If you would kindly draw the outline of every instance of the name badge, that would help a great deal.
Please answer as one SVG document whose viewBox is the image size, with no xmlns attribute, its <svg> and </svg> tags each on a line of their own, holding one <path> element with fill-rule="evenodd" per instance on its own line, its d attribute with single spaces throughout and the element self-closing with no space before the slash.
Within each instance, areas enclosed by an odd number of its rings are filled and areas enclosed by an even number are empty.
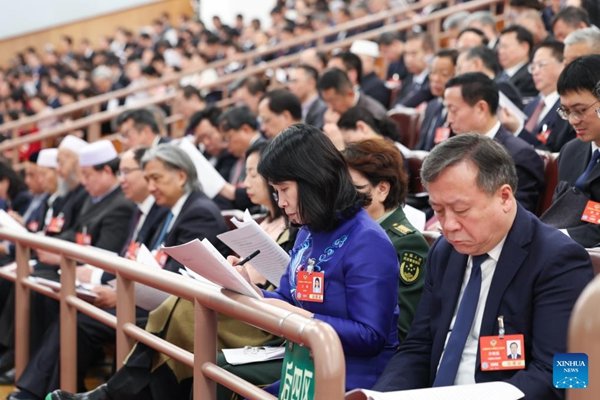
<svg viewBox="0 0 600 400">
<path fill-rule="evenodd" d="M 600 224 L 600 202 L 597 202 L 590 200 L 587 203 L 581 218 L 582 221 L 596 224 Z"/>
<path fill-rule="evenodd" d="M 481 371 L 514 370 L 525 369 L 525 359 L 524 336 L 521 334 L 514 335 L 494 336 L 484 336 L 480 337 L 480 349 Z"/>
<path fill-rule="evenodd" d="M 164 267 L 168 258 L 168 255 L 162 250 L 155 250 L 154 255 L 155 259 L 161 267 Z"/>
<path fill-rule="evenodd" d="M 537 140 L 543 144 L 547 144 L 547 141 L 549 136 L 551 132 L 549 129 L 547 129 L 543 131 L 536 135 Z"/>
<path fill-rule="evenodd" d="M 58 216 L 52 218 L 47 228 L 47 232 L 52 233 L 59 233 L 61 232 L 65 222 L 64 217 L 60 216 Z"/>
<path fill-rule="evenodd" d="M 37 221 L 30 221 L 27 225 L 27 229 L 31 232 L 37 232 L 39 228 L 39 222 Z"/>
<path fill-rule="evenodd" d="M 138 249 L 139 251 L 140 245 L 140 244 L 132 240 L 129 244 L 125 256 L 125 258 L 132 260 L 136 260 Z"/>
<path fill-rule="evenodd" d="M 324 290 L 325 284 L 323 272 L 318 272 L 298 271 L 297 275 L 296 298 L 300 301 L 315 302 L 322 303 L 324 300 Z"/>
<path fill-rule="evenodd" d="M 90 234 L 85 233 L 81 232 L 77 232 L 76 235 L 76 243 L 82 245 L 91 245 L 92 241 L 92 238 Z"/>
<path fill-rule="evenodd" d="M 449 127 L 438 127 L 435 132 L 434 143 L 438 144 L 446 140 L 450 137 L 451 131 Z"/>
</svg>

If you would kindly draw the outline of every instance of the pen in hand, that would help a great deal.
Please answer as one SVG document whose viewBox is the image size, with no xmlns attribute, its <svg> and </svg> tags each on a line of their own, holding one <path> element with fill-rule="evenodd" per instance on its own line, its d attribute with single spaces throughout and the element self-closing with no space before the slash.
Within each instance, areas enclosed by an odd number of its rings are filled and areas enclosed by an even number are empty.
<svg viewBox="0 0 600 400">
<path fill-rule="evenodd" d="M 260 249 L 257 250 L 253 252 L 249 255 L 241 260 L 235 265 L 237 266 L 241 266 L 243 265 L 254 258 L 258 255 L 260 254 Z"/>
</svg>

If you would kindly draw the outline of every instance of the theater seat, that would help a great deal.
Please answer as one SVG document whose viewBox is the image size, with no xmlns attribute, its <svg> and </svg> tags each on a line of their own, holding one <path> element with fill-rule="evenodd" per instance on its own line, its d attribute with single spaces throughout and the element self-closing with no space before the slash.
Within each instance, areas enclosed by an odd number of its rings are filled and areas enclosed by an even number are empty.
<svg viewBox="0 0 600 400">
<path fill-rule="evenodd" d="M 538 216 L 542 215 L 551 205 L 554 192 L 558 179 L 558 166 L 557 159 L 559 153 L 552 153 L 545 151 L 537 150 L 538 153 L 544 161 L 544 178 L 545 186 L 541 194 L 536 212 Z"/>
<path fill-rule="evenodd" d="M 419 130 L 418 128 L 421 115 L 420 112 L 412 108 L 393 109 L 388 113 L 388 117 L 392 119 L 397 125 L 401 143 L 410 149 L 414 149 L 414 148 L 418 142 Z"/>
</svg>

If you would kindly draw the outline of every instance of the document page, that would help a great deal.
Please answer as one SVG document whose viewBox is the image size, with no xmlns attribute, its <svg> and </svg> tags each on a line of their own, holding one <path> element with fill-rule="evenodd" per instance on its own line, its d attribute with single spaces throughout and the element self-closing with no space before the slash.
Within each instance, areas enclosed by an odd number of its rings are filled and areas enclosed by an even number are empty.
<svg viewBox="0 0 600 400">
<path fill-rule="evenodd" d="M 202 189 L 209 198 L 214 198 L 222 189 L 226 182 L 224 178 L 216 170 L 199 150 L 187 139 L 183 138 L 178 143 L 179 147 L 187 153 L 196 167 L 198 178 L 202 186 Z"/>
<path fill-rule="evenodd" d="M 194 240 L 184 244 L 176 246 L 162 248 L 165 252 L 185 266 L 212 282 L 217 284 L 224 288 L 255 298 L 262 298 L 254 289 L 222 255 L 218 251 L 207 239 L 199 240 L 194 238 Z"/>
<path fill-rule="evenodd" d="M 217 237 L 238 254 L 241 258 L 245 258 L 257 250 L 261 251 L 251 262 L 252 266 L 273 284 L 278 287 L 281 278 L 289 262 L 290 257 L 256 222 L 249 213 L 245 213 L 243 222 L 232 217 L 232 223 L 239 228 L 217 235 Z"/>
<path fill-rule="evenodd" d="M 156 308 L 170 296 L 170 294 L 153 287 L 136 282 L 135 285 L 135 298 L 137 306 L 148 311 L 152 311 Z M 148 248 L 143 243 L 138 250 L 136 261 L 154 270 L 161 270 L 160 266 Z"/>
<path fill-rule="evenodd" d="M 477 384 L 452 386 L 389 392 L 383 393 L 369 390 L 357 389 L 351 391 L 346 394 L 345 400 L 479 400 L 483 399 L 488 400 L 516 400 L 524 398 L 524 393 L 514 386 L 506 382 L 488 382 Z"/>
</svg>

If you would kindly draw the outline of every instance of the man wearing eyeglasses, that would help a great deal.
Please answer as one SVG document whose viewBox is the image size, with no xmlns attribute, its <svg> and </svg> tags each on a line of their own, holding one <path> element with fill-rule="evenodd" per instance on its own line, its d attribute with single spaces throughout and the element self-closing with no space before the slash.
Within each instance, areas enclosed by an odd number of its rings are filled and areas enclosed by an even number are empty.
<svg viewBox="0 0 600 400">
<path fill-rule="evenodd" d="M 550 216 L 560 214 L 561 220 L 552 221 L 552 225 L 558 228 L 585 247 L 594 247 L 600 243 L 600 227 L 593 211 L 596 202 L 600 202 L 600 149 L 600 55 L 592 55 L 576 59 L 565 67 L 559 78 L 557 86 L 561 104 L 557 111 L 560 117 L 568 121 L 575 130 L 576 137 L 562 148 L 558 161 L 558 184 L 555 191 L 552 205 L 542 219 L 549 222 Z"/>
<path fill-rule="evenodd" d="M 536 48 L 532 61 L 527 67 L 532 75 L 536 88 L 541 94 L 526 106 L 524 111 L 528 118 L 522 126 L 518 136 L 536 147 L 554 152 L 558 152 L 566 143 L 575 137 L 574 131 L 569 124 L 559 116 L 556 110 L 560 106 L 560 101 L 556 86 L 558 78 L 564 67 L 563 55 L 564 45 L 557 41 L 552 40 L 543 42 Z M 513 128 L 505 124 L 507 128 L 516 132 Z"/>
</svg>

